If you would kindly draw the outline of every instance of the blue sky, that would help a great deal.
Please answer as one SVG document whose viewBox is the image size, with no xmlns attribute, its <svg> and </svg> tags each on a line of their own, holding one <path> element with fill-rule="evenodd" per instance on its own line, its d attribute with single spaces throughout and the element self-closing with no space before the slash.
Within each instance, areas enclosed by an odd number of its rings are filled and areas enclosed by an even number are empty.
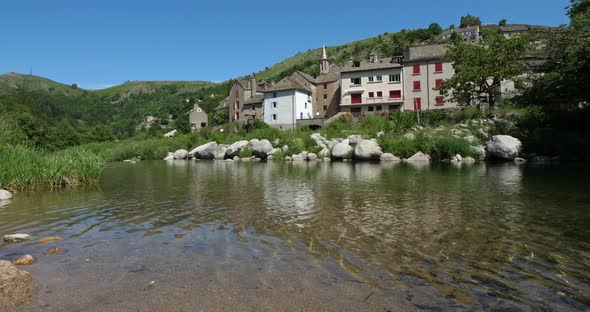
<svg viewBox="0 0 590 312">
<path fill-rule="evenodd" d="M 480 17 L 483 23 L 495 23 L 504 17 L 511 23 L 523 23 L 555 26 L 569 22 L 564 9 L 568 5 L 568 0 L 421 0 L 399 1 L 390 0 L 356 1 L 342 0 L 336 1 L 320 0 L 276 1 L 262 0 L 251 1 L 125 0 L 19 0 L 0 2 L 0 73 L 13 72 L 29 73 L 31 66 L 34 74 L 68 84 L 75 83 L 84 88 L 101 88 L 131 80 L 199 80 L 220 81 L 255 72 L 302 51 L 326 45 L 336 45 L 402 29 L 425 28 L 432 22 L 438 22 L 443 28 L 459 23 L 460 16 L 470 13 Z"/>
</svg>

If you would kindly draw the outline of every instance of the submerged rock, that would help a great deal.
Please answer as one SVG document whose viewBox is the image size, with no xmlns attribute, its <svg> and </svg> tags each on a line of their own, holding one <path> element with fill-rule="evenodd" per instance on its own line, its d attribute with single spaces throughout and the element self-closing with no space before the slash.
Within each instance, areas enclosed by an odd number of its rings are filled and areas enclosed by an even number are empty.
<svg viewBox="0 0 590 312">
<path fill-rule="evenodd" d="M 475 163 L 477 161 L 474 158 L 470 157 L 466 157 L 462 159 L 462 163 L 469 164 Z"/>
<path fill-rule="evenodd" d="M 6 190 L 2 189 L 0 189 L 0 200 L 7 200 L 12 198 L 13 197 L 12 193 Z"/>
<path fill-rule="evenodd" d="M 0 260 L 0 308 L 19 304 L 32 295 L 32 279 L 29 273 L 18 269 L 13 264 L 8 261 L 4 261 Z"/>
<path fill-rule="evenodd" d="M 174 160 L 174 153 L 170 152 L 169 152 L 165 158 L 162 160 Z"/>
<path fill-rule="evenodd" d="M 505 135 L 494 135 L 491 140 L 487 142 L 486 150 L 488 157 L 503 160 L 513 160 L 520 154 L 522 147 L 521 141 L 511 136 Z"/>
<path fill-rule="evenodd" d="M 32 265 L 35 261 L 34 257 L 30 255 L 26 255 L 19 258 L 15 261 L 15 264 L 21 266 L 25 266 Z"/>
<path fill-rule="evenodd" d="M 354 158 L 360 160 L 378 160 L 383 153 L 380 146 L 374 141 L 370 140 L 365 140 L 361 139 L 357 144 L 354 149 Z"/>
<path fill-rule="evenodd" d="M 46 253 L 49 254 L 54 254 L 59 253 L 63 251 L 63 249 L 58 247 L 55 247 L 51 249 Z"/>
<path fill-rule="evenodd" d="M 30 240 L 31 238 L 31 236 L 27 234 L 22 234 L 18 233 L 20 234 L 15 234 L 5 235 L 3 238 L 4 242 L 11 243 L 21 242 L 23 241 Z"/>
<path fill-rule="evenodd" d="M 62 237 L 54 236 L 52 237 L 45 237 L 38 240 L 36 241 L 39 243 L 47 243 L 52 242 L 63 241 Z"/>
</svg>

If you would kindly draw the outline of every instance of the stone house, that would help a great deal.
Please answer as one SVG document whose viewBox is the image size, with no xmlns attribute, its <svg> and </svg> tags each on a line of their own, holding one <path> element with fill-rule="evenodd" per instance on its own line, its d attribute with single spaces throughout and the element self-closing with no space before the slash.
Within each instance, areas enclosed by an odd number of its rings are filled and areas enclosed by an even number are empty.
<svg viewBox="0 0 590 312">
<path fill-rule="evenodd" d="M 452 109 L 457 107 L 458 103 L 450 101 L 440 94 L 439 88 L 441 83 L 446 79 L 452 78 L 454 74 L 454 69 L 451 63 L 443 61 L 443 58 L 447 50 L 447 45 L 428 45 L 414 47 L 406 46 L 404 50 L 403 65 L 403 72 L 405 93 L 404 110 Z"/>
<path fill-rule="evenodd" d="M 315 87 L 314 116 L 321 118 L 328 118 L 338 113 L 340 109 L 339 107 L 340 103 L 341 87 L 341 72 L 339 67 L 333 64 L 330 64 L 325 47 L 323 47 L 320 62 L 320 74 L 315 79 Z"/>
<path fill-rule="evenodd" d="M 339 107 L 341 112 L 349 112 L 358 117 L 364 113 L 399 110 L 403 104 L 405 99 L 404 90 L 404 83 L 402 65 L 399 58 L 392 58 L 383 60 L 379 60 L 376 54 L 372 53 L 368 61 L 352 61 L 341 69 L 341 99 Z"/>
<path fill-rule="evenodd" d="M 208 114 L 203 110 L 202 110 L 198 104 L 195 104 L 193 108 L 193 109 L 186 113 L 189 117 L 189 121 L 191 129 L 192 132 L 198 131 L 208 125 Z"/>
<path fill-rule="evenodd" d="M 509 26 L 500 26 L 500 33 L 506 38 L 510 38 L 517 35 L 524 34 L 530 32 L 530 27 L 527 25 L 513 25 Z"/>
<path fill-rule="evenodd" d="M 442 32 L 441 37 L 442 41 L 449 41 L 454 32 L 456 34 L 465 41 L 475 42 L 479 42 L 481 35 L 480 26 L 469 26 L 471 27 L 457 28 L 451 28 L 446 30 Z"/>
<path fill-rule="evenodd" d="M 238 122 L 243 125 L 251 122 L 255 118 L 262 118 L 263 112 L 261 99 L 262 93 L 269 85 L 263 81 L 259 83 L 254 76 L 247 79 L 243 79 L 235 80 L 230 89 L 227 99 L 227 103 L 229 107 L 229 122 Z M 249 103 L 245 103 L 249 100 Z"/>
</svg>

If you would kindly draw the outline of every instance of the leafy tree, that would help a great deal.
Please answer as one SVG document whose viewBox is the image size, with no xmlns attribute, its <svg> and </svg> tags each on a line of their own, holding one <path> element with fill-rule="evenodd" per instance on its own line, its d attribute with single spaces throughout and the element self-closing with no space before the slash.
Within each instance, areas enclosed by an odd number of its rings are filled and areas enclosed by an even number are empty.
<svg viewBox="0 0 590 312">
<path fill-rule="evenodd" d="M 507 20 L 505 19 L 503 19 L 499 21 L 498 25 L 501 26 L 505 26 L 507 24 Z"/>
<path fill-rule="evenodd" d="M 472 16 L 472 15 L 468 13 L 466 16 L 462 16 L 460 20 L 460 28 L 474 26 L 479 26 L 481 25 L 481 21 L 479 17 L 475 16 Z"/>
<path fill-rule="evenodd" d="M 442 29 L 440 25 L 437 23 L 431 23 L 428 28 L 428 30 L 432 36 L 440 35 L 442 33 Z"/>
<path fill-rule="evenodd" d="M 527 50 L 530 45 L 530 39 L 524 35 L 508 39 L 494 31 L 489 30 L 484 33 L 482 41 L 477 44 L 467 43 L 461 40 L 454 40 L 450 46 L 445 56 L 446 60 L 452 62 L 455 72 L 453 77 L 443 82 L 441 86 L 441 94 L 446 95 L 451 94 L 453 99 L 459 101 L 476 98 L 482 95 L 486 97 L 491 110 L 493 109 L 500 85 L 503 80 L 512 79 L 522 74 L 527 65 L 524 59 Z"/>
<path fill-rule="evenodd" d="M 90 142 L 102 142 L 111 141 L 115 139 L 112 128 L 110 125 L 102 124 L 104 125 L 98 125 L 90 129 L 87 135 L 87 140 Z"/>
<path fill-rule="evenodd" d="M 175 124 L 176 130 L 180 133 L 190 133 L 191 129 L 189 119 L 187 114 L 182 114 L 178 116 L 179 117 L 175 120 Z"/>
<path fill-rule="evenodd" d="M 212 117 L 212 123 L 215 125 L 220 125 L 228 121 L 229 119 L 229 110 L 228 108 L 224 108 L 215 111 Z"/>
</svg>

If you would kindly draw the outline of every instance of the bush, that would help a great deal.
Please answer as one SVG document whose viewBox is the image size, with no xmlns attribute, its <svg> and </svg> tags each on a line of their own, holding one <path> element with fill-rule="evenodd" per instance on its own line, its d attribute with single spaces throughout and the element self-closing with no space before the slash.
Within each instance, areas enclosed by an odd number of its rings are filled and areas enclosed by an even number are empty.
<svg viewBox="0 0 590 312">
<path fill-rule="evenodd" d="M 250 147 L 246 147 L 239 153 L 239 157 L 242 158 L 248 158 L 253 156 L 253 152 L 251 148 Z"/>
</svg>

